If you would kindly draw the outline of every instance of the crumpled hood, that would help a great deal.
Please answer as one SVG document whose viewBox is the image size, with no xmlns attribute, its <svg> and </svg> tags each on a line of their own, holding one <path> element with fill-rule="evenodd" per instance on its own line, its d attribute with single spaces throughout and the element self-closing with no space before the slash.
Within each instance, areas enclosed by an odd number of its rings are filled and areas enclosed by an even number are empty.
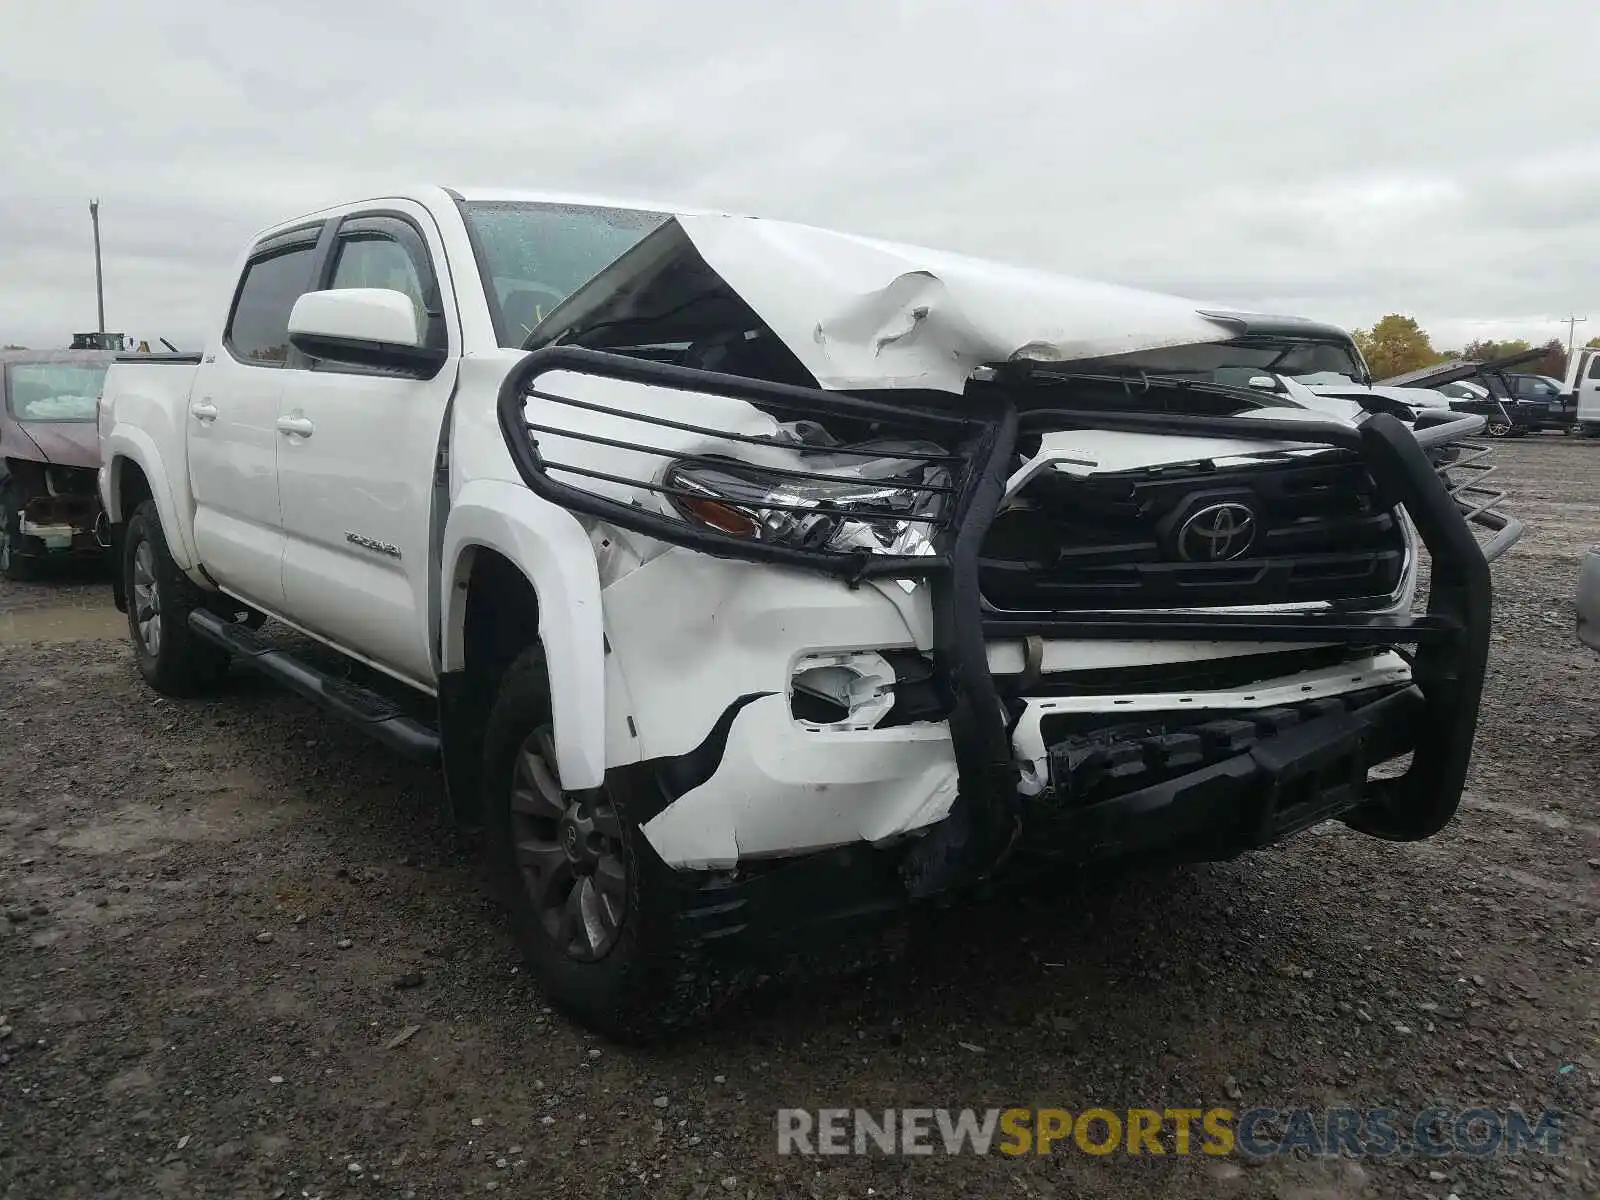
<svg viewBox="0 0 1600 1200">
<path fill-rule="evenodd" d="M 1227 340 L 1234 333 L 1225 323 L 1203 316 L 1193 303 L 1178 298 L 786 222 L 708 214 L 680 214 L 675 218 L 707 264 L 751 307 L 824 388 L 840 390 L 914 388 L 961 393 L 974 367 L 1019 359 L 1067 362 L 1165 347 Z"/>
<path fill-rule="evenodd" d="M 89 421 L 72 421 L 68 422 L 19 422 L 13 427 L 21 430 L 37 449 L 40 460 L 56 465 L 97 469 L 101 461 L 96 422 Z M 15 453 L 19 448 L 26 452 L 27 447 L 25 442 L 21 447 L 11 447 L 7 449 L 14 457 L 29 458 L 33 455 Z"/>
</svg>

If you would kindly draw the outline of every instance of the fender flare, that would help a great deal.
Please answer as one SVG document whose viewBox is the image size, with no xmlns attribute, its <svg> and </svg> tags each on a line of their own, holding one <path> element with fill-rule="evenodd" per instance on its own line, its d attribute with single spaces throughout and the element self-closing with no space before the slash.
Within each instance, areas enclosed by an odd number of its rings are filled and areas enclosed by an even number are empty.
<svg viewBox="0 0 1600 1200">
<path fill-rule="evenodd" d="M 440 557 L 443 605 L 442 672 L 457 671 L 464 666 L 464 630 L 471 557 L 476 548 L 492 550 L 516 565 L 533 588 L 539 603 L 539 633 L 548 670 L 558 771 L 566 789 L 577 790 L 599 787 L 604 782 L 606 755 L 604 628 L 598 569 L 592 544 L 580 523 L 567 511 L 538 498 L 520 483 L 477 479 L 465 484 L 450 504 Z"/>
<path fill-rule="evenodd" d="M 127 462 L 133 462 L 144 474 L 157 509 L 169 551 L 175 564 L 185 572 L 192 572 L 199 561 L 192 542 L 192 531 L 180 522 L 169 476 L 153 439 L 141 429 L 125 424 L 117 424 L 103 440 L 102 451 L 107 467 L 106 495 L 101 497 L 109 519 L 116 524 L 125 523 L 131 514 L 120 512 L 120 501 L 122 473 Z"/>
</svg>

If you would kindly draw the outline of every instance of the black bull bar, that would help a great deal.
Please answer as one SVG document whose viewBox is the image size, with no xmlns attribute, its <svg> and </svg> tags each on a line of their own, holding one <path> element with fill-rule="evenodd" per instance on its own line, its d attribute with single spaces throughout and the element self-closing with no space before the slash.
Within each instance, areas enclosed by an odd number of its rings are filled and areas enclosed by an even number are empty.
<svg viewBox="0 0 1600 1200">
<path fill-rule="evenodd" d="M 955 850 L 966 872 L 983 875 L 1006 856 L 1020 832 L 1024 804 L 1004 709 L 987 657 L 990 640 L 1042 638 L 1237 641 L 1413 647 L 1411 685 L 1360 707 L 1329 714 L 1260 742 L 1227 762 L 1085 811 L 1081 833 L 1109 853 L 1147 844 L 1152 828 L 1182 836 L 1206 826 L 1224 857 L 1334 815 L 1364 833 L 1391 840 L 1425 839 L 1445 826 L 1457 809 L 1468 766 L 1486 668 L 1492 596 L 1489 560 L 1518 538 L 1521 524 L 1442 477 L 1440 453 L 1457 459 L 1456 439 L 1482 424 L 1471 416 L 1412 431 L 1392 416 L 1375 413 L 1354 426 L 1320 419 L 1272 419 L 1054 409 L 1019 413 L 999 385 L 959 397 L 939 394 L 873 399 L 722 374 L 574 347 L 556 346 L 532 352 L 507 374 L 498 399 L 500 429 L 520 477 L 535 494 L 564 508 L 703 553 L 819 571 L 856 585 L 868 578 L 927 579 L 934 623 L 933 667 L 949 699 L 948 719 L 959 773 L 957 845 L 930 838 L 926 854 L 943 857 Z M 1283 613 L 1091 612 L 1000 613 L 987 606 L 979 590 L 979 549 L 1001 505 L 1020 434 L 1039 428 L 1090 429 L 1327 445 L 1359 454 L 1384 501 L 1408 515 L 1430 556 L 1432 571 L 1425 612 L 1400 615 L 1337 611 Z M 950 453 L 927 459 L 952 466 L 951 501 L 940 520 L 928 520 L 936 554 L 920 557 L 867 556 L 759 542 L 618 499 L 617 486 L 670 494 L 658 471 L 626 477 L 546 453 L 586 442 L 671 461 L 684 453 L 650 443 L 650 431 L 671 430 L 738 443 L 765 440 L 649 413 L 632 400 L 625 410 L 540 387 L 540 378 L 558 371 L 745 401 L 781 418 L 840 421 L 934 441 Z M 608 417 L 608 437 L 550 422 L 573 408 Z M 1368 781 L 1364 765 L 1411 749 L 1414 758 L 1402 776 Z M 616 419 L 638 423 L 641 442 L 616 435 Z M 1492 531 L 1481 546 L 1472 525 Z"/>
</svg>

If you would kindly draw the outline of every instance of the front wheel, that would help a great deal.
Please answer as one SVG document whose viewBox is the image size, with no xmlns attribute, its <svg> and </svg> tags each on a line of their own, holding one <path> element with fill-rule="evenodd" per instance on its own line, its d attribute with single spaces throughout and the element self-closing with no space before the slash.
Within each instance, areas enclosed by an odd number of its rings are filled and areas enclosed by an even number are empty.
<svg viewBox="0 0 1600 1200">
<path fill-rule="evenodd" d="M 122 569 L 127 601 L 128 625 L 136 663 L 145 680 L 158 691 L 171 696 L 191 696 L 215 684 L 226 673 L 228 662 L 226 652 L 201 640 L 188 623 L 189 612 L 206 607 L 204 593 L 177 567 L 170 555 L 153 501 L 144 502 L 129 521 L 124 535 Z"/>
<path fill-rule="evenodd" d="M 582 1024 L 621 1041 L 644 1041 L 691 1023 L 711 1007 L 711 995 L 676 932 L 686 890 L 649 847 L 636 822 L 637 799 L 615 783 L 587 793 L 570 792 L 561 785 L 553 743 L 552 710 L 542 652 L 535 647 L 523 653 L 505 673 L 485 729 L 483 767 L 484 815 L 490 866 L 510 914 L 513 933 L 537 982 L 553 1004 Z"/>
<path fill-rule="evenodd" d="M 1507 418 L 1499 414 L 1491 416 L 1488 420 L 1486 430 L 1489 436 L 1497 438 L 1505 438 L 1512 435 L 1513 427 L 1512 422 Z"/>
</svg>

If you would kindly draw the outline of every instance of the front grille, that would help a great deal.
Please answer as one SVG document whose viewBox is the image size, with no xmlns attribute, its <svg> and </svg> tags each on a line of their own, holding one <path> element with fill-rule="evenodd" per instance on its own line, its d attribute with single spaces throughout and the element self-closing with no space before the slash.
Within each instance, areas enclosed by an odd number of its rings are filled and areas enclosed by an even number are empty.
<svg viewBox="0 0 1600 1200">
<path fill-rule="evenodd" d="M 1370 476 L 1357 458 L 1341 450 L 1222 466 L 1205 461 L 1085 476 L 1048 469 L 1033 477 L 997 518 L 983 545 L 979 579 L 985 600 L 996 609 L 1015 611 L 1172 608 L 1358 600 L 1392 595 L 1401 582 L 1405 556 L 1404 534 L 1395 514 L 1382 506 Z"/>
</svg>

